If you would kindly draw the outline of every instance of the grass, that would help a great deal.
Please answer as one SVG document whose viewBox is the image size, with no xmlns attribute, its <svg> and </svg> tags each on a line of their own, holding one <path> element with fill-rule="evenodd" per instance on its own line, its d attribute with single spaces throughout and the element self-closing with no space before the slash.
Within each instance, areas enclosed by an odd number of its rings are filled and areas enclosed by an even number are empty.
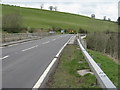
<svg viewBox="0 0 120 90">
<path fill-rule="evenodd" d="M 93 58 L 96 62 L 97 63 L 101 64 L 101 67 L 102 69 L 114 84 L 118 87 L 118 75 L 119 77 L 118 72 L 118 66 L 120 66 L 120 65 L 119 65 L 110 58 L 107 56 L 102 54 L 102 53 L 95 51 L 89 50 L 89 52 L 93 57 Z"/>
<path fill-rule="evenodd" d="M 68 29 L 79 30 L 81 28 L 90 32 L 96 31 L 99 32 L 108 30 L 111 31 L 116 32 L 118 27 L 116 23 L 112 22 L 106 21 L 95 19 L 94 19 L 84 16 L 73 14 L 61 12 L 58 12 L 46 10 L 35 9 L 31 8 L 27 8 L 12 6 L 6 5 L 2 5 L 2 14 L 3 16 L 9 14 L 17 13 L 21 14 L 21 15 L 23 19 L 23 25 L 24 27 L 37 28 L 42 28 L 47 29 L 53 27 L 59 27 L 64 29 Z"/>
<path fill-rule="evenodd" d="M 97 88 L 97 86 L 95 86 L 96 80 L 95 76 L 90 74 L 86 74 L 85 76 L 80 76 L 77 72 L 77 70 L 85 69 L 89 69 L 89 67 L 82 54 L 80 50 L 78 49 L 76 48 L 78 48 L 77 45 L 68 45 L 64 50 L 61 57 L 60 58 L 60 62 L 57 68 L 55 73 L 52 77 L 50 83 L 48 85 L 49 88 Z M 81 61 L 84 63 L 79 63 L 77 62 Z"/>
</svg>

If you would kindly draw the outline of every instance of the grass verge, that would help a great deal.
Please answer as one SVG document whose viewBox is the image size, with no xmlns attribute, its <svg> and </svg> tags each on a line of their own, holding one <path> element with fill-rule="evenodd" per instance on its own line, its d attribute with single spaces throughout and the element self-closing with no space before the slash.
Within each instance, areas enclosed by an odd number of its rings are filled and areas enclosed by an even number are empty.
<svg viewBox="0 0 120 90">
<path fill-rule="evenodd" d="M 91 50 L 88 50 L 88 51 L 91 55 L 92 57 L 93 55 L 93 58 L 96 62 L 97 63 L 101 64 L 101 68 L 106 74 L 114 84 L 118 87 L 118 75 L 119 77 L 118 72 L 118 67 L 120 67 L 120 65 L 119 65 L 110 58 L 107 56 L 99 52 Z"/>
<path fill-rule="evenodd" d="M 89 69 L 89 67 L 83 56 L 81 51 L 79 50 L 77 45 L 68 45 L 64 50 L 62 53 L 62 54 L 59 61 L 60 61 L 58 66 L 54 74 L 51 78 L 48 84 L 48 88 L 97 88 L 96 84 L 95 86 L 96 80 L 95 76 L 91 74 L 87 74 L 83 76 L 80 76 L 77 72 L 77 70 L 88 69 Z M 84 63 L 79 63 L 80 61 Z"/>
</svg>

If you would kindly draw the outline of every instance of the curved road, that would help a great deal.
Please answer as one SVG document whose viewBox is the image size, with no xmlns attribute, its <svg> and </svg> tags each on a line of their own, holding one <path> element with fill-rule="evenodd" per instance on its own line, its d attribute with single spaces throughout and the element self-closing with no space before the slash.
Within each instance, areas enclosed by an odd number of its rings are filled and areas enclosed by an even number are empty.
<svg viewBox="0 0 120 90">
<path fill-rule="evenodd" d="M 52 36 L 41 39 L 28 42 L 24 43 L 20 43 L 17 45 L 9 46 L 2 49 L 2 71 L 3 69 L 2 74 L 3 75 L 2 77 L 3 81 L 2 82 L 3 88 L 32 88 L 42 74 L 49 64 L 50 63 L 61 48 L 69 39 L 72 35 L 68 35 L 70 34 L 66 35 L 60 35 Z"/>
</svg>

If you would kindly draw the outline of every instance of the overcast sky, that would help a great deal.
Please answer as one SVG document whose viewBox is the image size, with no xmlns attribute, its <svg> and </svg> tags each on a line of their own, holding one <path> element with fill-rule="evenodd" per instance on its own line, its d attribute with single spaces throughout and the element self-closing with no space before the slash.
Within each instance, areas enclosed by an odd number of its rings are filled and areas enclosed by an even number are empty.
<svg viewBox="0 0 120 90">
<path fill-rule="evenodd" d="M 52 5 L 52 6 L 56 6 L 58 7 L 58 11 L 65 12 L 73 13 L 82 15 L 89 16 L 90 18 L 91 14 L 95 14 L 96 16 L 96 18 L 101 19 L 103 19 L 104 16 L 107 16 L 107 18 L 111 18 L 112 21 L 116 21 L 118 17 L 118 4 L 119 0 L 2 0 L 2 3 L 11 4 L 20 6 L 24 7 L 39 8 L 40 8 L 40 5 L 43 4 L 44 4 L 44 9 L 48 9 L 48 7 Z"/>
</svg>

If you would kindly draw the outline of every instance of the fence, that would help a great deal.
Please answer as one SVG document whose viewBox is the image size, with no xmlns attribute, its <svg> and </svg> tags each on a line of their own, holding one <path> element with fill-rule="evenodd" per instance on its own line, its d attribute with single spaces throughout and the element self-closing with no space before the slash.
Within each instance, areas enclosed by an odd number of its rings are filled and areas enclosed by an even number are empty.
<svg viewBox="0 0 120 90">
<path fill-rule="evenodd" d="M 86 50 L 86 48 L 85 50 L 79 39 L 77 39 L 79 45 L 82 51 L 82 52 L 86 59 L 91 69 L 94 73 L 99 83 L 102 88 L 108 89 L 113 88 L 111 89 L 117 90 L 116 86 L 112 83 L 112 82 L 102 70 L 93 59 Z"/>
</svg>

